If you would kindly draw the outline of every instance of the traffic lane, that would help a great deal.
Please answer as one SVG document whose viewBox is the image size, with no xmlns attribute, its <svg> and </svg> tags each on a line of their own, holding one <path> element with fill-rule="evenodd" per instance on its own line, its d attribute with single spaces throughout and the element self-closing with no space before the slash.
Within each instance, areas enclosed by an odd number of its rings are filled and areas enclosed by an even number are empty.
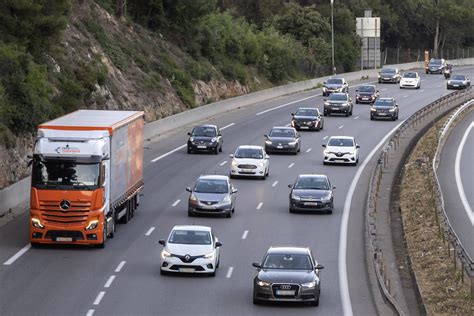
<svg viewBox="0 0 474 316">
<path fill-rule="evenodd" d="M 473 227 L 460 198 L 455 177 L 455 166 L 456 154 L 463 136 L 466 131 L 474 119 L 474 111 L 471 112 L 458 122 L 448 137 L 441 154 L 439 167 L 437 172 L 443 195 L 446 213 L 453 228 L 460 239 L 465 249 L 472 258 L 474 257 L 474 244 L 472 241 L 474 237 Z M 461 166 L 461 172 L 465 195 L 472 203 L 472 196 L 474 192 L 474 185 L 472 182 L 472 162 L 474 147 L 474 133 L 470 132 L 462 153 Z"/>
</svg>

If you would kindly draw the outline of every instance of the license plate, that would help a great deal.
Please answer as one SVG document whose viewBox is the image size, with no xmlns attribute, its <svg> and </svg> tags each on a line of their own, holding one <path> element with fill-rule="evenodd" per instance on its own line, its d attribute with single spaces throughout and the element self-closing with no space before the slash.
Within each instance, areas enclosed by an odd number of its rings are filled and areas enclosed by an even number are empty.
<svg viewBox="0 0 474 316">
<path fill-rule="evenodd" d="M 385 113 L 377 113 L 381 116 L 384 116 L 388 114 Z"/>
<path fill-rule="evenodd" d="M 293 290 L 277 290 L 276 293 L 277 295 L 286 296 L 293 296 L 295 295 L 295 291 Z"/>
<path fill-rule="evenodd" d="M 179 270 L 180 272 L 189 273 L 194 273 L 195 271 L 195 269 L 193 268 L 180 268 Z"/>
<path fill-rule="evenodd" d="M 284 147 L 279 145 L 278 144 L 277 149 L 282 149 Z"/>
<path fill-rule="evenodd" d="M 73 241 L 72 238 L 73 237 L 56 237 L 56 241 L 61 242 L 71 242 Z"/>
<path fill-rule="evenodd" d="M 197 148 L 201 149 L 205 149 L 208 147 L 204 145 L 198 145 Z"/>
<path fill-rule="evenodd" d="M 361 99 L 363 100 L 369 100 L 369 98 L 365 97 L 363 98 Z"/>
<path fill-rule="evenodd" d="M 309 206 L 316 206 L 319 204 L 316 202 L 305 202 L 304 205 Z"/>
<path fill-rule="evenodd" d="M 304 129 L 309 129 L 309 127 L 307 126 L 302 126 L 299 128 Z"/>
<path fill-rule="evenodd" d="M 453 87 L 459 87 L 459 85 L 453 85 Z"/>
<path fill-rule="evenodd" d="M 203 205 L 202 208 L 205 209 L 209 209 L 210 210 L 215 209 L 215 206 L 211 205 Z"/>
</svg>

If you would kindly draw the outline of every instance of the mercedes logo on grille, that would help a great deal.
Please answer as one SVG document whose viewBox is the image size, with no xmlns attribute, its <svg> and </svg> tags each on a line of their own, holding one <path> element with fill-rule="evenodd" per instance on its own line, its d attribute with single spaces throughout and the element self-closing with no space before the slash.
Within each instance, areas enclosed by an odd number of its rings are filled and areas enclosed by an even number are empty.
<svg viewBox="0 0 474 316">
<path fill-rule="evenodd" d="M 189 254 L 186 254 L 184 257 L 186 261 L 190 261 L 191 257 Z"/>
<path fill-rule="evenodd" d="M 63 200 L 59 203 L 59 207 L 64 211 L 68 210 L 69 208 L 70 210 L 71 205 L 69 201 L 67 200 Z"/>
<path fill-rule="evenodd" d="M 291 285 L 287 284 L 283 284 L 285 285 L 280 285 L 280 288 L 284 290 L 288 290 L 291 289 Z"/>
</svg>

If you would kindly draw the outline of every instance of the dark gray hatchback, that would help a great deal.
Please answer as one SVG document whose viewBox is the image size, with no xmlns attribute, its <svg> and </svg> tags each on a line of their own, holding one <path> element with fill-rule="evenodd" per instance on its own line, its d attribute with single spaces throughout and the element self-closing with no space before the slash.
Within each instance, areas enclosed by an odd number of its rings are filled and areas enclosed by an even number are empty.
<svg viewBox="0 0 474 316">
<path fill-rule="evenodd" d="M 327 213 L 331 214 L 333 210 L 333 191 L 336 187 L 332 187 L 327 175 L 309 174 L 304 174 L 298 176 L 294 184 L 290 184 L 288 185 L 291 189 L 289 196 L 289 212 L 292 213 L 298 211 L 314 211 Z"/>
<path fill-rule="evenodd" d="M 257 268 L 257 273 L 254 279 L 253 294 L 253 303 L 258 304 L 262 302 L 307 302 L 314 306 L 318 306 L 321 289 L 320 272 L 324 267 L 318 264 L 314 258 L 310 249 L 301 247 L 270 247 L 267 251 L 263 259 L 262 263 L 253 263 L 253 267 Z"/>
</svg>

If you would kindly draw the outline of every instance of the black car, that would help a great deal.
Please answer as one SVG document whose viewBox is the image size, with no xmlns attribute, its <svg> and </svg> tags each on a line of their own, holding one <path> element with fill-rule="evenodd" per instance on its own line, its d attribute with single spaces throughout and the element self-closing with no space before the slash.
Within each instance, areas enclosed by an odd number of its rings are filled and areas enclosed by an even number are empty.
<svg viewBox="0 0 474 316">
<path fill-rule="evenodd" d="M 370 113 L 370 119 L 373 120 L 377 118 L 392 119 L 393 121 L 398 120 L 399 112 L 399 107 L 394 98 L 380 98 L 371 106 Z"/>
<path fill-rule="evenodd" d="M 301 149 L 301 139 L 299 134 L 294 127 L 273 127 L 269 134 L 264 136 L 266 137 L 265 144 L 265 150 L 267 153 L 276 152 L 287 152 L 292 153 L 296 155 Z"/>
<path fill-rule="evenodd" d="M 470 80 L 467 76 L 463 75 L 453 75 L 449 81 L 448 79 L 447 85 L 447 89 L 465 89 L 469 87 L 470 85 Z"/>
<path fill-rule="evenodd" d="M 445 59 L 439 59 L 431 58 L 425 70 L 426 72 L 426 74 L 442 74 L 447 66 L 447 63 Z"/>
<path fill-rule="evenodd" d="M 329 78 L 328 80 L 323 83 L 324 84 L 323 89 L 323 96 L 328 96 L 332 93 L 337 92 L 344 92 L 348 93 L 349 91 L 349 87 L 347 81 L 343 78 Z"/>
<path fill-rule="evenodd" d="M 262 263 L 253 263 L 252 265 L 257 269 L 257 273 L 254 279 L 253 294 L 253 303 L 258 304 L 262 302 L 307 302 L 314 306 L 318 306 L 321 289 L 320 270 L 324 268 L 314 258 L 310 249 L 301 247 L 270 247 L 267 251 L 263 259 Z"/>
<path fill-rule="evenodd" d="M 352 101 L 348 93 L 332 93 L 327 100 L 325 98 L 324 109 L 324 117 L 333 113 L 338 113 L 345 114 L 346 117 L 352 115 L 353 106 Z"/>
<path fill-rule="evenodd" d="M 324 120 L 318 108 L 299 108 L 296 113 L 291 113 L 292 117 L 291 125 L 298 131 L 302 129 L 309 130 L 314 130 L 318 131 L 323 129 L 324 125 Z"/>
<path fill-rule="evenodd" d="M 374 85 L 364 85 L 359 87 L 356 91 L 356 104 L 361 103 L 373 103 L 379 96 L 379 92 Z"/>
<path fill-rule="evenodd" d="M 194 127 L 191 133 L 188 133 L 189 137 L 187 144 L 187 152 L 188 154 L 192 153 L 196 151 L 209 151 L 218 154 L 218 152 L 222 152 L 223 142 L 222 135 L 219 129 L 216 125 L 199 125 Z"/>
<path fill-rule="evenodd" d="M 290 184 L 288 185 L 291 190 L 289 196 L 289 212 L 292 213 L 298 211 L 314 211 L 327 213 L 331 214 L 333 211 L 333 191 L 336 187 L 332 187 L 327 175 L 309 174 L 304 174 L 298 176 L 294 184 Z"/>
<path fill-rule="evenodd" d="M 400 72 L 399 72 L 398 68 L 384 68 L 379 72 L 378 79 L 378 83 L 399 83 L 401 78 Z"/>
</svg>

